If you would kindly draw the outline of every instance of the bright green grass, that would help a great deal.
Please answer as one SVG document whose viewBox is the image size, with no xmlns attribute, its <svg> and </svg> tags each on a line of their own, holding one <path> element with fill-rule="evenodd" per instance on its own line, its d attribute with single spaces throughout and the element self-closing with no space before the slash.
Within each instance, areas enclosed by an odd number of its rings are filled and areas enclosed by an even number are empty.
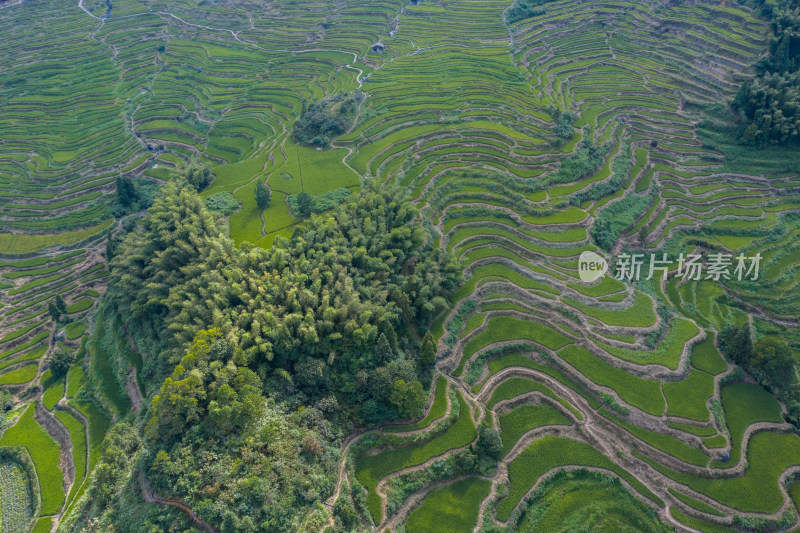
<svg viewBox="0 0 800 533">
<path fill-rule="evenodd" d="M 570 207 L 565 210 L 551 215 L 541 216 L 527 216 L 523 217 L 523 221 L 536 225 L 561 224 L 569 224 L 579 222 L 586 218 L 587 214 L 586 212 L 576 207 Z"/>
<path fill-rule="evenodd" d="M 0 363 L 0 371 L 12 365 L 27 361 L 30 361 L 38 359 L 48 350 L 49 346 L 46 343 L 15 358 L 9 358 L 1 362 Z"/>
<path fill-rule="evenodd" d="M 783 501 L 783 497 L 779 487 L 779 477 L 788 467 L 800 464 L 800 438 L 793 434 L 780 434 L 765 432 L 758 432 L 750 439 L 748 450 L 748 468 L 742 477 L 717 478 L 699 477 L 675 471 L 648 459 L 644 459 L 656 469 L 675 480 L 724 504 L 744 512 L 773 513 L 779 509 Z"/>
<path fill-rule="evenodd" d="M 471 477 L 432 491 L 427 495 L 420 506 L 411 513 L 406 524 L 406 530 L 410 532 L 431 533 L 471 533 L 477 520 L 480 503 L 488 495 L 491 484 L 489 480 Z"/>
<path fill-rule="evenodd" d="M 43 404 L 47 409 L 52 411 L 57 403 L 64 396 L 65 390 L 65 379 L 62 377 L 47 387 L 43 394 L 42 399 Z M 44 378 L 43 381 L 43 386 L 44 384 Z"/>
<path fill-rule="evenodd" d="M 720 397 L 731 439 L 732 446 L 729 463 L 725 464 L 720 463 L 715 466 L 731 466 L 738 463 L 740 457 L 743 434 L 748 426 L 757 422 L 783 422 L 780 405 L 772 395 L 758 385 L 746 384 L 735 384 L 721 388 Z"/>
<path fill-rule="evenodd" d="M 496 516 L 500 520 L 506 520 L 512 511 L 541 476 L 555 468 L 572 465 L 603 468 L 612 472 L 631 484 L 638 492 L 661 505 L 661 501 L 641 483 L 623 469 L 614 463 L 599 451 L 588 444 L 563 437 L 549 435 L 535 441 L 519 454 L 508 466 L 509 484 L 508 494 L 498 503 Z"/>
<path fill-rule="evenodd" d="M 76 339 L 82 336 L 86 329 L 86 323 L 80 321 L 70 323 L 66 327 L 66 335 L 67 339 L 72 340 Z"/>
<path fill-rule="evenodd" d="M 454 372 L 454 375 L 461 375 L 466 360 L 477 351 L 493 343 L 510 340 L 530 340 L 552 349 L 557 350 L 569 343 L 569 339 L 546 325 L 535 322 L 507 316 L 494 316 L 488 321 L 485 330 L 471 339 L 465 344 L 461 360 L 458 367 Z"/>
<path fill-rule="evenodd" d="M 55 415 L 65 426 L 69 432 L 73 449 L 72 451 L 75 468 L 76 479 L 69 496 L 70 501 L 87 473 L 86 470 L 88 456 L 87 451 L 86 435 L 82 423 L 70 413 L 66 411 L 58 410 Z"/>
<path fill-rule="evenodd" d="M 376 487 L 379 481 L 386 476 L 403 468 L 419 464 L 434 456 L 439 455 L 451 449 L 463 447 L 475 438 L 476 433 L 475 426 L 471 418 L 468 405 L 459 391 L 458 398 L 460 409 L 458 419 L 443 433 L 427 441 L 400 448 L 383 451 L 375 455 L 362 455 L 356 459 L 356 477 L 368 489 L 367 506 L 376 522 L 380 522 L 382 518 L 380 499 L 376 492 Z"/>
<path fill-rule="evenodd" d="M 550 365 L 541 364 L 523 355 L 515 353 L 510 353 L 493 360 L 489 362 L 489 377 L 506 368 L 513 366 L 518 366 L 537 370 L 553 378 L 585 398 L 591 406 L 597 408 L 600 404 L 591 396 L 587 394 L 583 388 L 561 372 Z M 478 392 L 482 385 L 478 385 L 474 388 L 474 392 Z M 583 419 L 583 415 L 579 415 L 579 419 Z"/>
<path fill-rule="evenodd" d="M 648 327 L 655 323 L 656 318 L 651 299 L 645 294 L 635 290 L 635 299 L 632 305 L 626 308 L 615 310 L 600 308 L 583 304 L 575 300 L 564 298 L 565 303 L 577 309 L 587 315 L 597 319 L 606 324 L 614 326 L 639 327 Z"/>
<path fill-rule="evenodd" d="M 720 448 L 724 447 L 727 443 L 727 441 L 724 435 L 719 434 L 711 437 L 705 438 L 703 440 L 704 445 L 710 448 Z"/>
<path fill-rule="evenodd" d="M 555 532 L 560 533 L 582 532 L 603 533 L 666 533 L 672 530 L 660 522 L 653 511 L 629 492 L 617 479 L 594 472 L 579 471 L 565 473 L 545 483 L 532 497 L 528 507 L 519 524 L 517 531 L 523 533 Z"/>
<path fill-rule="evenodd" d="M 550 425 L 569 425 L 570 421 L 561 412 L 549 405 L 543 404 L 528 404 L 520 406 L 507 413 L 498 416 L 501 429 L 500 435 L 503 447 L 503 455 L 507 454 L 516 443 L 522 435 L 535 428 Z"/>
<path fill-rule="evenodd" d="M 43 332 L 38 334 L 32 339 L 13 348 L 4 351 L 0 353 L 0 359 L 3 359 L 20 352 L 26 349 L 36 345 L 42 341 L 49 336 L 49 332 Z"/>
<path fill-rule="evenodd" d="M 38 364 L 31 364 L 10 371 L 0 376 L 0 385 L 14 385 L 26 383 L 32 380 L 36 376 L 38 369 Z"/>
<path fill-rule="evenodd" d="M 714 375 L 724 372 L 727 368 L 727 365 L 714 344 L 714 333 L 708 330 L 706 338 L 702 343 L 693 346 L 691 357 L 691 364 L 696 368 Z"/>
<path fill-rule="evenodd" d="M 703 502 L 670 487 L 668 491 L 681 502 L 692 508 L 702 512 L 718 516 L 724 516 L 724 513 L 721 512 Z"/>
<path fill-rule="evenodd" d="M 0 446 L 21 446 L 27 448 L 31 456 L 38 475 L 42 498 L 41 513 L 45 515 L 59 513 L 65 498 L 62 473 L 59 468 L 60 456 L 59 452 L 60 446 L 38 423 L 34 417 L 34 408 L 32 404 L 19 419 L 15 425 L 7 430 L 0 441 Z"/>
<path fill-rule="evenodd" d="M 41 235 L 27 235 L 0 233 L 0 249 L 7 251 L 8 253 L 21 254 L 31 253 L 56 244 L 61 244 L 68 245 L 76 243 L 99 233 L 112 225 L 115 219 L 111 218 L 93 227 L 81 230 L 53 234 Z"/>
<path fill-rule="evenodd" d="M 69 399 L 75 397 L 82 386 L 85 374 L 80 364 L 76 364 L 70 368 L 67 377 L 67 386 L 66 395 Z"/>
<path fill-rule="evenodd" d="M 596 384 L 609 387 L 615 390 L 622 400 L 643 410 L 654 415 L 661 415 L 665 407 L 665 403 L 662 396 L 660 382 L 654 379 L 644 379 L 630 374 L 624 370 L 610 365 L 584 348 L 576 345 L 571 345 L 558 352 L 560 356 L 577 370 Z"/>
<path fill-rule="evenodd" d="M 605 409 L 601 409 L 599 413 L 613 422 L 626 430 L 640 440 L 656 448 L 685 462 L 698 466 L 706 466 L 709 459 L 707 455 L 699 448 L 687 444 L 669 435 L 655 432 L 640 427 L 630 423 L 614 415 Z"/>
<path fill-rule="evenodd" d="M 52 526 L 52 517 L 41 517 L 36 523 L 31 533 L 50 533 Z"/>
<path fill-rule="evenodd" d="M 687 424 L 677 423 L 668 423 L 668 426 L 681 431 L 687 432 L 694 435 L 707 437 L 717 434 L 717 431 L 715 427 L 698 427 Z"/>
<path fill-rule="evenodd" d="M 664 394 L 667 399 L 667 415 L 702 421 L 707 421 L 710 416 L 706 403 L 714 392 L 714 379 L 710 374 L 697 370 L 692 370 L 685 380 L 673 382 L 664 382 L 662 386 Z"/>
<path fill-rule="evenodd" d="M 521 377 L 512 377 L 502 382 L 494 391 L 487 405 L 487 409 L 493 409 L 496 404 L 502 401 L 512 399 L 530 392 L 539 392 L 559 402 L 566 408 L 578 415 L 576 409 L 564 399 L 554 393 L 549 387 L 527 378 Z"/>
<path fill-rule="evenodd" d="M 611 294 L 617 293 L 625 289 L 626 285 L 610 276 L 606 275 L 598 282 L 592 285 L 590 285 L 583 283 L 568 283 L 567 286 L 587 296 L 596 297 L 605 296 Z"/>
<path fill-rule="evenodd" d="M 462 337 L 465 337 L 471 332 L 482 324 L 486 313 L 475 313 L 470 315 L 466 321 L 463 328 Z M 487 305 L 483 308 L 486 310 L 493 310 L 496 308 L 489 308 Z"/>
<path fill-rule="evenodd" d="M 66 310 L 68 314 L 78 313 L 84 311 L 88 309 L 93 305 L 94 301 L 88 298 L 84 298 L 78 300 L 72 304 L 68 305 Z"/>
<path fill-rule="evenodd" d="M 682 352 L 686 343 L 697 335 L 700 330 L 693 322 L 682 318 L 673 318 L 670 322 L 669 332 L 658 344 L 654 350 L 646 351 L 627 349 L 600 343 L 607 352 L 623 360 L 639 364 L 658 364 L 674 370 L 678 369 Z"/>
<path fill-rule="evenodd" d="M 708 522 L 703 520 L 688 516 L 683 513 L 677 508 L 674 507 L 670 509 L 670 513 L 678 522 L 696 530 L 705 532 L 706 533 L 734 533 L 740 531 L 728 527 Z"/>
<path fill-rule="evenodd" d="M 385 431 L 390 432 L 410 431 L 420 429 L 428 426 L 431 422 L 440 418 L 445 414 L 447 406 L 447 381 L 445 377 L 440 375 L 437 379 L 435 387 L 435 396 L 431 408 L 425 417 L 421 420 L 413 424 L 393 426 L 388 427 Z"/>
</svg>

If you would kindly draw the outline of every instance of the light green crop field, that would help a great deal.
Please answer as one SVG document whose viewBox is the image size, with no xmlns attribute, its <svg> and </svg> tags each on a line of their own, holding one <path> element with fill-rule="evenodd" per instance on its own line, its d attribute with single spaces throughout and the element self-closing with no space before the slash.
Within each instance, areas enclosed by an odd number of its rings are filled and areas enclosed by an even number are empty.
<svg viewBox="0 0 800 533">
<path fill-rule="evenodd" d="M 480 503 L 488 494 L 491 484 L 490 480 L 470 478 L 450 484 L 443 488 L 435 490 L 428 494 L 421 505 L 410 514 L 406 527 L 410 531 L 428 532 L 467 533 L 472 530 L 477 519 Z"/>
<path fill-rule="evenodd" d="M 29 406 L 14 426 L 7 430 L 0 439 L 0 447 L 11 446 L 25 448 L 30 455 L 36 470 L 41 493 L 41 511 L 43 515 L 58 514 L 64 502 L 65 496 L 62 473 L 59 467 L 59 445 L 34 418 L 34 406 Z"/>
<path fill-rule="evenodd" d="M 762 387 L 779 362 L 773 350 L 758 354 L 758 367 L 743 375 L 723 345 L 729 326 L 747 329 L 754 343 L 785 342 L 791 365 L 800 360 L 800 152 L 797 146 L 742 146 L 737 139 L 743 132 L 729 105 L 769 51 L 771 26 L 758 2 L 426 0 L 213 1 L 157 0 L 29 0 L 0 6 L 0 380 L 0 398 L 10 397 L 10 409 L 0 412 L 0 447 L 26 451 L 38 476 L 39 497 L 22 470 L 0 458 L 0 531 L 67 531 L 82 513 L 107 432 L 117 422 L 147 423 L 157 378 L 131 346 L 150 349 L 102 319 L 112 238 L 129 232 L 144 209 L 120 207 L 116 178 L 129 178 L 140 190 L 174 181 L 184 163 L 204 164 L 215 177 L 200 196 L 232 199 L 237 209 L 221 217 L 232 240 L 267 248 L 303 223 L 298 195 L 311 194 L 318 216 L 370 180 L 404 189 L 419 210 L 427 241 L 458 259 L 463 275 L 429 328 L 438 343 L 428 408 L 423 417 L 353 435 L 337 434 L 324 460 L 335 466 L 337 448 L 349 455 L 324 475 L 347 507 L 319 505 L 307 524 L 254 524 L 254 530 L 369 529 L 415 532 L 462 531 L 666 531 L 678 523 L 697 530 L 799 529 L 800 483 L 780 487 L 788 470 L 800 465 L 796 372 L 784 386 Z M 761 258 L 758 280 L 674 277 L 678 254 L 723 252 Z M 340 95 L 361 95 L 346 125 L 315 143 L 297 143 L 292 131 L 313 104 Z M 614 277 L 614 262 L 623 252 L 669 254 L 670 278 L 639 281 Z M 591 250 L 611 261 L 611 271 L 592 283 L 579 279 L 579 256 Z M 197 513 L 219 531 L 223 520 L 206 495 L 196 495 Z M 51 356 L 62 349 L 77 357 L 64 378 L 54 379 Z M 254 197 L 258 182 L 270 188 L 271 202 L 262 208 Z M 176 513 L 174 529 L 189 527 L 178 511 L 150 505 L 155 513 Z M 418 338 L 399 339 L 403 357 L 411 357 Z M 71 455 L 75 478 L 67 495 L 64 474 Z M 72 453 L 60 454 L 57 438 L 72 444 Z M 773 515 L 787 503 L 786 523 Z"/>
</svg>

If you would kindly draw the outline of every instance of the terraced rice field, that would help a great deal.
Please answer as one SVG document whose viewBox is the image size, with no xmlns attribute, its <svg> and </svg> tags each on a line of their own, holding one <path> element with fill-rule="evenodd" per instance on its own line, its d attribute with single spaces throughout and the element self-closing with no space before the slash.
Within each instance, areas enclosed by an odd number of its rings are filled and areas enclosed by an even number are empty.
<svg viewBox="0 0 800 533">
<path fill-rule="evenodd" d="M 756 334 L 780 334 L 798 346 L 797 312 L 800 302 L 800 181 L 795 154 L 775 150 L 770 157 L 731 151 L 716 104 L 729 100 L 766 46 L 767 25 L 745 7 L 716 2 L 681 3 L 563 0 L 546 3 L 536 16 L 508 24 L 509 2 L 464 0 L 404 5 L 402 0 L 278 3 L 115 0 L 108 18 L 104 6 L 36 0 L 0 10 L 0 58 L 0 388 L 27 405 L 0 438 L 0 445 L 26 448 L 39 475 L 38 503 L 14 502 L 13 524 L 38 511 L 37 531 L 63 519 L 83 493 L 110 421 L 124 418 L 132 407 L 124 388 L 128 369 L 111 368 L 103 351 L 125 346 L 87 341 L 106 276 L 105 241 L 124 224 L 109 209 L 117 175 L 164 183 L 180 164 L 196 159 L 208 164 L 216 178 L 203 195 L 228 192 L 243 204 L 229 219 L 233 239 L 267 246 L 302 221 L 289 207 L 288 196 L 357 188 L 365 178 L 408 188 L 437 244 L 462 260 L 465 281 L 432 329 L 439 339 L 434 394 L 426 418 L 360 435 L 346 448 L 340 486 L 366 490 L 359 513 L 379 531 L 405 522 L 409 531 L 440 531 L 436 512 L 445 513 L 453 531 L 472 531 L 476 525 L 516 526 L 527 532 L 588 514 L 609 528 L 717 530 L 742 517 L 775 520 L 797 505 L 783 485 L 800 464 L 800 441 L 784 421 L 785 407 L 754 384 L 721 384 L 734 370 L 718 351 L 715 339 L 726 324 L 751 324 Z M 601 225 L 611 237 L 611 255 L 631 249 L 674 254 L 699 249 L 763 256 L 759 282 L 682 282 L 676 275 L 659 282 L 579 281 L 576 262 L 583 251 L 601 251 L 594 230 Z M 388 486 L 403 475 L 440 464 L 475 445 L 481 422 L 499 431 L 503 455 L 491 469 L 432 480 L 387 511 Z M 365 94 L 352 128 L 323 151 L 294 144 L 292 124 L 309 101 L 357 90 Z M 60 346 L 80 354 L 64 382 L 47 380 L 45 357 Z M 94 371 L 102 406 L 78 399 L 85 367 Z M 551 478 L 555 472 L 579 468 L 595 472 L 610 488 L 603 492 L 581 478 Z M 271 206 L 259 210 L 252 191 L 259 180 L 272 189 Z M 64 298 L 67 318 L 56 326 L 47 311 L 56 296 Z M 575 116 L 564 135 L 554 117 L 567 111 Z M 18 474 L 0 462 L 0 479 Z M 369 50 L 378 40 L 386 46 L 380 54 Z"/>
</svg>

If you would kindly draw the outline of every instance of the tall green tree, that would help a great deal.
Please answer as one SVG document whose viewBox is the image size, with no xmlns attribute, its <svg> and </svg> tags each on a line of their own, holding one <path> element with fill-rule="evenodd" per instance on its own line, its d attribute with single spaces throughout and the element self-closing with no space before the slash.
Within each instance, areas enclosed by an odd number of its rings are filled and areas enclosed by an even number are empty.
<svg viewBox="0 0 800 533">
<path fill-rule="evenodd" d="M 64 348 L 57 348 L 50 356 L 48 360 L 50 371 L 55 378 L 59 378 L 65 376 L 68 372 L 74 361 L 75 357 L 72 351 Z"/>
<path fill-rule="evenodd" d="M 303 191 L 298 196 L 297 202 L 298 206 L 298 211 L 297 215 L 302 218 L 306 218 L 312 213 L 313 207 L 313 198 L 307 192 Z"/>
<path fill-rule="evenodd" d="M 255 196 L 258 207 L 262 210 L 267 208 L 270 204 L 271 200 L 271 190 L 265 186 L 263 182 L 259 179 L 256 183 L 255 188 Z"/>
<path fill-rule="evenodd" d="M 401 379 L 395 381 L 392 386 L 390 400 L 397 408 L 402 418 L 412 418 L 420 415 L 425 404 L 426 399 L 426 395 L 421 383 L 416 380 L 408 382 Z"/>
<path fill-rule="evenodd" d="M 431 365 L 435 363 L 436 351 L 436 345 L 433 336 L 429 330 L 423 338 L 420 349 L 420 361 L 425 365 Z"/>
</svg>

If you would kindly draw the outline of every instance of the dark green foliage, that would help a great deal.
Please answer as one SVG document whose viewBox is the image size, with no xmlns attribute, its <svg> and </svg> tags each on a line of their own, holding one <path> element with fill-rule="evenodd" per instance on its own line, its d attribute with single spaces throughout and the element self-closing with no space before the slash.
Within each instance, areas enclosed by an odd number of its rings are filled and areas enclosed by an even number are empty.
<svg viewBox="0 0 800 533">
<path fill-rule="evenodd" d="M 128 207 L 138 199 L 133 181 L 129 178 L 124 176 L 118 176 L 116 179 L 116 186 L 118 201 L 124 207 Z"/>
<path fill-rule="evenodd" d="M 507 23 L 510 24 L 529 18 L 543 15 L 545 11 L 541 6 L 551 0 L 517 0 L 513 7 L 509 9 L 506 15 Z"/>
<path fill-rule="evenodd" d="M 791 349 L 785 340 L 775 336 L 763 336 L 752 343 L 749 325 L 740 327 L 732 326 L 726 327 L 719 335 L 719 346 L 722 352 L 743 368 L 752 374 L 762 385 L 787 404 L 789 421 L 796 425 L 800 424 L 800 388 L 797 383 L 796 374 L 796 365 Z"/>
<path fill-rule="evenodd" d="M 106 436 L 103 445 L 103 451 L 95 471 L 90 491 L 92 499 L 92 503 L 102 509 L 107 504 L 118 499 L 125 486 L 123 473 L 128 471 L 133 458 L 140 449 L 142 442 L 135 428 L 127 423 L 120 423 L 113 427 Z"/>
<path fill-rule="evenodd" d="M 142 319 L 154 323 L 166 316 L 168 309 L 166 303 L 171 288 L 179 285 L 199 273 L 201 262 L 217 256 L 211 253 L 216 239 L 223 231 L 200 198 L 188 188 L 184 188 L 178 183 L 172 183 L 166 186 L 147 214 L 119 246 L 116 256 L 111 264 L 114 271 L 109 283 L 114 287 L 112 297 L 120 301 L 128 317 L 135 320 Z"/>
<path fill-rule="evenodd" d="M 603 403 L 609 407 L 622 414 L 627 415 L 631 410 L 626 406 L 618 403 L 616 399 L 613 395 L 605 393 L 601 393 L 600 396 Z"/>
<path fill-rule="evenodd" d="M 342 525 L 344 526 L 345 530 L 350 531 L 359 523 L 360 519 L 358 514 L 351 502 L 342 498 L 338 498 L 334 506 L 334 515 L 341 520 Z"/>
<path fill-rule="evenodd" d="M 739 113 L 742 123 L 739 139 L 743 144 L 759 144 L 796 142 L 800 137 L 800 9 L 794 0 L 780 0 L 774 4 L 760 0 L 751 3 L 761 10 L 762 15 L 769 19 L 772 32 L 769 45 L 769 55 L 761 59 L 757 65 L 758 76 L 753 80 L 743 83 L 731 104 L 732 108 Z"/>
<path fill-rule="evenodd" d="M 259 179 L 256 183 L 254 192 L 257 204 L 260 210 L 266 209 L 269 205 L 271 201 L 271 190 L 265 186 L 263 182 Z"/>
<path fill-rule="evenodd" d="M 55 296 L 54 303 L 56 308 L 60 313 L 65 314 L 67 311 L 67 306 L 65 301 L 62 296 L 59 294 Z"/>
<path fill-rule="evenodd" d="M 48 313 L 51 318 L 57 323 L 60 319 L 62 312 L 58 308 L 54 301 L 50 301 L 48 304 Z"/>
<path fill-rule="evenodd" d="M 214 177 L 207 165 L 196 160 L 195 160 L 183 165 L 178 169 L 178 177 L 190 185 L 197 191 L 199 192 L 205 189 L 213 181 Z"/>
<path fill-rule="evenodd" d="M 427 397 L 422 385 L 418 380 L 407 381 L 398 378 L 392 385 L 390 399 L 391 403 L 395 405 L 401 417 L 408 418 L 412 418 L 420 416 Z"/>
<path fill-rule="evenodd" d="M 595 173 L 600 167 L 609 148 L 608 146 L 595 146 L 592 142 L 587 130 L 584 134 L 584 138 L 576 150 L 563 160 L 556 172 L 547 175 L 541 182 L 543 185 L 562 184 L 575 182 L 588 177 Z"/>
<path fill-rule="evenodd" d="M 206 433 L 223 435 L 242 431 L 263 413 L 264 399 L 261 395 L 262 383 L 256 374 L 248 368 L 236 366 L 229 357 L 233 351 L 218 329 L 199 331 L 190 349 L 175 368 L 171 377 L 166 379 L 159 394 L 153 398 L 152 416 L 148 425 L 148 434 L 151 439 L 169 443 L 196 423 L 203 422 Z"/>
<path fill-rule="evenodd" d="M 753 352 L 750 331 L 750 327 L 737 327 L 732 325 L 727 327 L 720 333 L 718 342 L 721 352 L 738 364 L 743 365 L 752 359 Z"/>
<path fill-rule="evenodd" d="M 48 362 L 53 377 L 60 378 L 66 375 L 74 361 L 75 357 L 73 352 L 64 348 L 57 348 L 50 356 Z"/>
<path fill-rule="evenodd" d="M 430 331 L 428 331 L 423 338 L 420 350 L 420 361 L 425 365 L 431 365 L 435 362 L 436 354 L 436 345 Z"/>
<path fill-rule="evenodd" d="M 630 164 L 631 149 L 628 144 L 614 160 L 612 167 L 613 173 L 611 179 L 603 181 L 594 185 L 590 189 L 576 193 L 570 197 L 570 205 L 579 206 L 586 200 L 597 200 L 616 193 L 623 185 L 624 180 L 627 178 L 627 171 Z"/>
<path fill-rule="evenodd" d="M 358 107 L 364 97 L 363 93 L 357 91 L 352 93 L 334 95 L 307 106 L 293 126 L 292 137 L 297 143 L 323 147 L 328 146 L 331 138 L 338 136 L 347 131 L 355 118 Z"/>
<path fill-rule="evenodd" d="M 478 427 L 478 439 L 476 445 L 476 452 L 479 457 L 490 459 L 495 461 L 499 459 L 502 453 L 502 441 L 497 431 L 491 426 L 484 422 Z"/>
<path fill-rule="evenodd" d="M 0 390 L 0 412 L 4 412 L 10 410 L 14 404 L 12 396 L 10 392 L 6 390 Z"/>
<path fill-rule="evenodd" d="M 227 192 L 219 192 L 210 196 L 205 199 L 205 204 L 208 209 L 219 212 L 227 217 L 239 209 L 241 205 L 239 201 L 235 199 L 231 193 Z"/>
<path fill-rule="evenodd" d="M 126 176 L 118 176 L 116 180 L 116 189 L 117 193 L 116 198 L 109 201 L 109 207 L 113 215 L 118 218 L 130 213 L 137 212 L 148 208 L 152 205 L 155 194 L 158 189 L 158 185 L 156 182 L 142 178 L 134 180 Z"/>
<path fill-rule="evenodd" d="M 419 214 L 399 190 L 367 186 L 323 217 L 315 217 L 295 229 L 292 240 L 278 239 L 269 251 L 245 243 L 238 249 L 193 189 L 178 181 L 166 185 L 150 210 L 122 241 L 113 260 L 108 299 L 136 339 L 147 339 L 142 375 L 165 377 L 143 422 L 145 440 L 132 452 L 119 445 L 106 446 L 91 497 L 100 505 L 110 504 L 105 516 L 122 511 L 113 502 L 134 468 L 142 468 L 157 494 L 183 499 L 203 520 L 225 531 L 289 531 L 319 511 L 314 505 L 333 494 L 339 445 L 345 424 L 372 424 L 391 419 L 419 416 L 428 398 L 419 373 L 429 374 L 407 329 L 426 330 L 444 297 L 460 282 L 460 267 L 447 254 L 434 249 L 420 221 Z M 359 519 L 350 502 L 341 499 L 334 514 L 343 528 L 358 527 Z"/>
<path fill-rule="evenodd" d="M 427 242 L 415 208 L 396 190 L 367 187 L 328 216 L 316 218 L 296 229 L 290 242 L 279 238 L 270 251 L 245 245 L 238 248 L 224 235 L 201 201 L 190 189 L 170 184 L 133 233 L 127 237 L 114 261 L 111 279 L 112 295 L 123 316 L 163 335 L 164 348 L 171 348 L 175 363 L 203 325 L 219 329 L 232 348 L 235 365 L 255 371 L 264 384 L 277 368 L 294 373 L 291 383 L 312 398 L 331 407 L 331 393 L 346 405 L 361 407 L 369 420 L 407 416 L 416 409 L 421 392 L 415 360 L 404 356 L 411 346 L 398 346 L 399 333 L 410 327 L 427 326 L 437 311 L 437 304 L 461 279 L 458 265 Z M 201 379 L 189 372 L 180 371 L 173 377 L 201 404 Z M 194 402 L 189 402 L 174 416 L 192 419 Z M 388 346 L 375 350 L 382 333 Z"/>
<path fill-rule="evenodd" d="M 554 106 L 550 105 L 546 110 L 553 120 L 555 124 L 555 132 L 558 137 L 563 140 L 571 138 L 574 132 L 573 123 L 578 119 L 577 115 L 570 111 L 562 111 Z M 514 9 L 515 9 L 521 5 L 519 2 Z"/>
<path fill-rule="evenodd" d="M 761 531 L 765 532 L 774 531 L 784 531 L 789 529 L 795 522 L 796 516 L 790 509 L 781 515 L 777 520 L 761 517 L 745 516 L 735 515 L 733 523 L 736 525 L 748 531 Z"/>
<path fill-rule="evenodd" d="M 320 213 L 334 208 L 344 202 L 351 194 L 350 190 L 346 188 L 338 188 L 322 194 L 312 195 L 304 192 L 297 195 L 290 195 L 288 198 L 289 205 L 293 213 L 304 218 L 308 216 L 312 213 Z"/>
<path fill-rule="evenodd" d="M 796 379 L 795 361 L 792 357 L 791 349 L 785 340 L 772 336 L 758 338 L 754 345 L 753 356 L 751 365 L 757 378 L 769 387 L 779 398 L 789 392 Z"/>
<path fill-rule="evenodd" d="M 191 427 L 181 435 L 179 440 L 158 451 L 152 450 L 152 457 L 146 460 L 149 467 L 147 475 L 155 491 L 164 496 L 177 497 L 183 500 L 207 522 L 228 531 L 274 532 L 299 530 L 296 526 L 306 515 L 314 513 L 315 504 L 332 494 L 335 485 L 338 451 L 332 441 L 337 432 L 315 408 L 289 409 L 265 399 L 265 405 L 258 424 L 225 435 L 207 434 L 204 430 L 210 422 L 203 413 L 200 424 Z M 318 446 L 310 447 L 309 442 L 317 442 Z"/>
<path fill-rule="evenodd" d="M 611 249 L 623 231 L 634 223 L 647 209 L 655 194 L 654 192 L 649 195 L 642 195 L 631 192 L 622 199 L 611 204 L 599 213 L 591 230 L 591 234 L 598 246 L 607 251 Z"/>
<path fill-rule="evenodd" d="M 308 217 L 313 211 L 314 203 L 312 198 L 310 194 L 306 192 L 302 192 L 297 196 L 296 203 L 296 207 L 294 207 L 294 211 L 296 215 L 302 218 Z"/>
</svg>

